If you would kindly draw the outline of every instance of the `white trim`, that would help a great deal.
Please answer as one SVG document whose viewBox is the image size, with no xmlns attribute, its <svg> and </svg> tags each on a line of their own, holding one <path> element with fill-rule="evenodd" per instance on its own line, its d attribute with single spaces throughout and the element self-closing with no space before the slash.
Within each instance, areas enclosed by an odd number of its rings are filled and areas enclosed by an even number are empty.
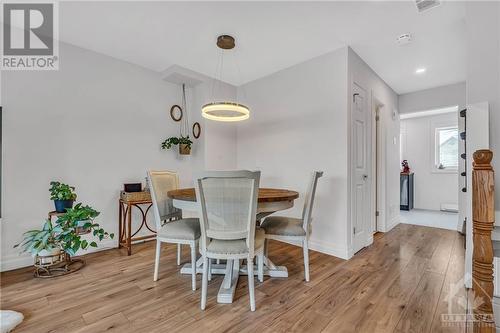
<svg viewBox="0 0 500 333">
<path fill-rule="evenodd" d="M 309 249 L 318 252 L 336 257 L 347 260 L 352 257 L 352 248 L 350 251 L 345 247 L 340 247 L 334 246 L 330 243 L 318 240 L 310 239 L 308 240 Z M 295 246 L 302 247 L 301 242 L 290 240 L 280 239 L 279 241 Z"/>
<path fill-rule="evenodd" d="M 400 215 L 398 215 L 394 217 L 389 221 L 389 223 L 386 222 L 385 225 L 385 230 L 382 231 L 385 232 L 389 232 L 391 230 L 400 223 Z"/>
<path fill-rule="evenodd" d="M 448 106 L 450 107 L 446 107 L 437 109 L 421 111 L 400 114 L 400 119 L 404 120 L 405 119 L 415 118 L 422 117 L 431 116 L 449 113 L 458 112 L 459 108 L 458 106 Z"/>
<path fill-rule="evenodd" d="M 33 265 L 33 258 L 28 254 L 24 254 L 12 253 L 6 256 L 2 256 L 0 264 L 0 272 L 2 272 L 21 268 L 31 266 Z M 99 248 L 90 248 L 84 251 L 79 251 L 78 254 L 80 255 L 107 250 L 118 247 L 118 243 L 117 239 L 106 239 L 99 243 L 98 244 Z"/>
<path fill-rule="evenodd" d="M 327 243 L 322 241 L 310 239 L 309 242 L 309 249 L 312 250 L 336 257 L 347 260 L 351 258 L 352 256 L 353 255 L 349 253 L 353 250 L 349 251 L 346 247 L 341 247 L 335 246 L 330 243 Z"/>
</svg>

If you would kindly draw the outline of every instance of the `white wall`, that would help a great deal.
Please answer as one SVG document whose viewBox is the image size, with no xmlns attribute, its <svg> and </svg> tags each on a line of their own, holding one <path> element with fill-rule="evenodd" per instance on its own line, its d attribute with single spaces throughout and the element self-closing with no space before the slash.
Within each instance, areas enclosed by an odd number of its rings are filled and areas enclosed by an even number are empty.
<svg viewBox="0 0 500 333">
<path fill-rule="evenodd" d="M 497 170 L 499 165 L 500 130 L 500 3 L 495 1 L 490 2 L 484 1 L 467 1 L 466 6 L 466 39 L 467 61 L 467 87 L 466 98 L 467 106 L 483 102 L 489 102 L 489 148 L 494 152 L 493 163 L 493 168 Z M 466 286 L 471 287 L 470 275 L 472 271 L 472 252 L 473 246 L 472 223 L 467 223 L 466 256 L 465 264 Z M 500 196 L 496 195 L 495 203 L 497 209 L 496 218 L 500 220 Z M 495 181 L 495 187 L 500 189 L 500 179 L 498 176 Z"/>
<path fill-rule="evenodd" d="M 458 126 L 458 117 L 456 113 L 448 113 L 440 115 L 414 118 L 401 120 L 402 148 L 402 160 L 407 159 L 414 174 L 414 207 L 419 209 L 440 210 L 441 203 L 450 203 L 458 205 L 458 179 L 457 172 L 449 173 L 438 172 L 434 170 L 433 146 L 435 141 L 435 136 L 434 129 L 437 127 Z"/>
<path fill-rule="evenodd" d="M 287 188 L 299 191 L 300 195 L 293 209 L 279 213 L 284 215 L 301 216 L 304 196 L 313 170 L 321 170 L 325 172 L 324 177 L 319 180 L 310 245 L 313 249 L 344 258 L 348 257 L 346 240 L 347 214 L 347 111 L 347 48 L 321 56 L 255 81 L 241 87 L 252 110 L 251 119 L 238 125 L 238 168 L 260 169 L 262 173 L 261 186 Z"/>
<path fill-rule="evenodd" d="M 350 90 L 354 82 L 368 93 L 369 103 L 372 112 L 376 105 L 382 104 L 384 106 L 380 110 L 380 126 L 382 145 L 381 154 L 383 174 L 379 181 L 382 185 L 381 195 L 379 198 L 380 203 L 379 212 L 379 230 L 384 232 L 389 230 L 399 223 L 399 207 L 400 203 L 399 192 L 399 172 L 400 168 L 399 153 L 399 116 L 393 117 L 393 112 L 398 113 L 398 95 L 349 47 L 349 57 L 348 59 Z M 369 180 L 373 182 L 374 177 L 373 170 L 370 170 L 369 176 Z M 349 98 L 349 111 L 351 108 L 352 98 Z M 350 91 L 349 96 L 353 96 Z"/>
<path fill-rule="evenodd" d="M 205 156 L 211 155 L 205 146 L 205 139 L 210 136 L 197 108 L 191 107 L 190 115 L 191 123 L 198 120 L 202 125 L 202 137 L 195 142 L 191 156 L 180 157 L 176 151 L 162 151 L 159 144 L 168 136 L 178 135 L 180 125 L 172 121 L 169 115 L 170 106 L 181 102 L 181 87 L 164 81 L 159 74 L 125 62 L 66 44 L 61 43 L 60 48 L 60 71 L 2 72 L 3 132 L 2 235 L 1 254 L 3 270 L 30 264 L 30 257 L 19 257 L 18 250 L 12 248 L 27 230 L 40 227 L 49 210 L 53 210 L 53 204 L 49 199 L 48 185 L 51 180 L 60 180 L 76 186 L 78 200 L 91 205 L 102 213 L 97 220 L 107 231 L 117 233 L 118 228 L 118 196 L 123 183 L 143 181 L 147 169 L 169 169 L 179 171 L 181 186 L 190 186 L 192 170 L 205 169 Z M 188 92 L 188 107 L 201 102 L 193 97 L 195 92 L 191 88 Z M 102 244 L 107 247 L 116 245 L 116 239 Z M 195 89 L 198 97 L 204 94 L 202 87 Z M 235 139 L 235 134 L 226 141 L 230 142 Z"/>
<path fill-rule="evenodd" d="M 211 154 L 205 154 L 205 169 L 212 170 L 236 169 L 237 159 L 237 124 L 230 122 L 220 122 L 206 120 L 202 129 L 204 136 L 205 150 Z M 212 88 L 212 80 L 198 85 L 194 89 L 194 104 L 193 109 L 199 115 L 201 107 L 211 100 L 215 96 L 211 96 Z M 237 88 L 231 85 L 217 81 L 217 100 L 234 100 L 237 96 Z"/>
<path fill-rule="evenodd" d="M 470 1 L 466 3 L 466 42 L 468 58 L 467 59 L 467 91 L 466 93 L 468 105 L 487 101 L 489 104 L 490 126 L 490 147 L 494 153 L 493 164 L 495 169 L 499 171 L 500 133 L 500 2 L 494 1 L 490 2 L 486 1 Z M 497 207 L 500 207 L 500 197 L 497 194 L 495 202 Z M 497 189 L 500 188 L 500 177 L 497 177 L 495 184 Z"/>
<path fill-rule="evenodd" d="M 466 83 L 464 82 L 423 90 L 405 94 L 399 95 L 399 114 L 437 109 L 452 106 L 459 106 L 459 109 L 463 109 L 466 104 Z"/>
</svg>

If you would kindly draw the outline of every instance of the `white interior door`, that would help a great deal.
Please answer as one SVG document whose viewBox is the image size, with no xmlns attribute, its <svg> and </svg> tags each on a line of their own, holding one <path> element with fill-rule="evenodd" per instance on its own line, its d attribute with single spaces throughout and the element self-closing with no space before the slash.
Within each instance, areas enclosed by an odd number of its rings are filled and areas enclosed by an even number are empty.
<svg viewBox="0 0 500 333">
<path fill-rule="evenodd" d="M 368 109 L 366 93 L 362 88 L 353 83 L 352 109 L 351 112 L 351 122 L 352 144 L 351 148 L 352 164 L 352 177 L 351 212 L 353 231 L 353 249 L 354 253 L 366 246 L 371 232 L 370 207 L 370 196 L 369 169 L 371 165 L 368 160 L 368 151 L 369 125 L 368 120 L 370 115 Z"/>
</svg>

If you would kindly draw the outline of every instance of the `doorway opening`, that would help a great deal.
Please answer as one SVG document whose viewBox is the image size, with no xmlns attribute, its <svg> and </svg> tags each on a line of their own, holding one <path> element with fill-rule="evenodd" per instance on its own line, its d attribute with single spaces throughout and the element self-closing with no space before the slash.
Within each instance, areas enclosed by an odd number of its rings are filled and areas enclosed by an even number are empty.
<svg viewBox="0 0 500 333">
<path fill-rule="evenodd" d="M 404 223 L 453 230 L 457 230 L 458 223 L 459 181 L 460 148 L 461 142 L 459 124 L 458 106 L 401 115 L 400 130 L 400 158 L 402 162 L 402 169 L 400 177 L 401 222 Z M 403 165 L 407 162 L 407 168 Z"/>
</svg>

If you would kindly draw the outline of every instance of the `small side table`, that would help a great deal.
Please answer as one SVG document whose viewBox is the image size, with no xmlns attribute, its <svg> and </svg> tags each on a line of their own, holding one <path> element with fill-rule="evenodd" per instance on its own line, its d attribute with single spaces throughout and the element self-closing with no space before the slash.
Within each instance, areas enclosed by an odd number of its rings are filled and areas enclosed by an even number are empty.
<svg viewBox="0 0 500 333">
<path fill-rule="evenodd" d="M 122 191 L 120 194 L 119 205 L 119 248 L 124 247 L 127 249 L 127 254 L 132 255 L 132 242 L 135 241 L 152 239 L 156 237 L 156 231 L 149 226 L 147 220 L 147 215 L 152 205 L 151 197 L 149 192 L 126 192 Z M 137 230 L 132 233 L 132 208 L 135 207 L 141 212 L 142 218 L 141 224 Z M 138 237 L 133 237 L 145 226 L 152 234 Z"/>
</svg>

